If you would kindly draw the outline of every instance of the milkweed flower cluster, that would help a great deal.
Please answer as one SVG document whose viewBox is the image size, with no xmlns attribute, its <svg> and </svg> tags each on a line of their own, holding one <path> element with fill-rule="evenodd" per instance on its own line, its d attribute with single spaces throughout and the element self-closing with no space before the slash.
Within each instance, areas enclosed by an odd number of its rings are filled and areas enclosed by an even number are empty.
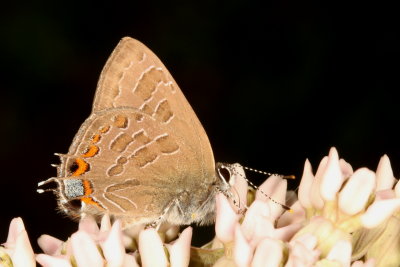
<svg viewBox="0 0 400 267">
<path fill-rule="evenodd" d="M 287 181 L 278 176 L 271 176 L 256 190 L 249 189 L 241 166 L 237 164 L 231 178 L 233 195 L 229 198 L 219 193 L 216 198 L 216 211 L 215 238 L 201 248 L 191 247 L 192 228 L 188 227 L 179 233 L 179 227 L 163 225 L 159 231 L 138 227 L 129 231 L 122 231 L 120 221 L 115 221 L 112 225 L 108 216 L 104 216 L 99 227 L 92 217 L 86 217 L 81 220 L 78 231 L 65 242 L 47 235 L 40 236 L 38 243 L 44 253 L 34 254 L 21 218 L 12 219 L 7 240 L 0 248 L 0 266 L 36 266 L 35 261 L 44 266 L 189 266 L 279 266 L 350 266 L 354 267 L 387 266 L 400 266 L 400 225 L 399 221 L 400 199 L 400 185 L 394 177 L 388 156 L 382 156 L 375 173 L 365 167 L 354 171 L 349 163 L 339 158 L 336 148 L 332 148 L 327 156 L 323 158 L 314 174 L 307 159 L 297 194 L 287 190 Z M 286 212 L 278 202 L 290 206 L 292 212 Z"/>
<path fill-rule="evenodd" d="M 376 173 L 363 167 L 353 172 L 351 165 L 339 157 L 336 149 L 332 148 L 328 156 L 323 158 L 314 176 L 310 163 L 306 161 L 296 201 L 290 205 L 294 213 L 282 213 L 282 207 L 261 194 L 262 190 L 278 202 L 284 203 L 287 196 L 286 181 L 278 177 L 270 177 L 255 194 L 255 199 L 242 219 L 229 209 L 229 202 L 221 196 L 217 198 L 216 237 L 222 242 L 224 247 L 231 247 L 231 253 L 226 253 L 214 266 L 292 266 L 400 266 L 400 225 L 397 218 L 400 207 L 400 186 L 395 179 L 387 155 L 381 158 Z M 225 228 L 228 224 L 230 229 Z"/>
</svg>

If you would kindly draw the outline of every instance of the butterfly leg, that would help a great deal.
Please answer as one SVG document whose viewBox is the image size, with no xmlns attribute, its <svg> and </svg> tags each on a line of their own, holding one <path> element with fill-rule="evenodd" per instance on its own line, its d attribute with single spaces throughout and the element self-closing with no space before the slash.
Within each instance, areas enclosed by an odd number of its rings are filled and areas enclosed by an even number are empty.
<svg viewBox="0 0 400 267">
<path fill-rule="evenodd" d="M 161 224 L 164 220 L 166 215 L 170 210 L 172 207 L 176 205 L 180 211 L 181 212 L 183 213 L 179 205 L 179 201 L 180 197 L 179 197 L 177 198 L 176 198 L 171 201 L 170 202 L 163 211 L 162 213 L 157 219 L 150 223 L 146 224 L 145 229 L 154 228 L 157 230 L 159 229 Z"/>
<path fill-rule="evenodd" d="M 185 192 L 178 193 L 180 194 L 169 202 L 169 203 L 164 209 L 161 215 L 156 219 L 152 222 L 148 224 L 146 224 L 145 229 L 150 228 L 154 228 L 159 229 L 160 226 L 162 222 L 167 221 L 172 224 L 175 225 L 184 224 L 189 220 L 187 219 L 183 219 L 185 220 L 179 219 L 185 217 L 185 213 L 183 208 L 181 204 L 184 198 L 188 196 L 188 192 L 184 191 Z"/>
</svg>

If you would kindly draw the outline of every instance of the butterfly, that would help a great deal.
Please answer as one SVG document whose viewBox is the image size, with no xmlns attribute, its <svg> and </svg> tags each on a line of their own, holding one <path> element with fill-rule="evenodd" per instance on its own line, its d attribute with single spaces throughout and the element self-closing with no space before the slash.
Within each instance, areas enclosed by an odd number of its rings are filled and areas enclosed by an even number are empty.
<svg viewBox="0 0 400 267">
<path fill-rule="evenodd" d="M 206 224 L 214 221 L 215 195 L 219 192 L 227 192 L 230 186 L 228 182 L 231 169 L 229 165 L 215 164 L 212 148 L 206 133 L 192 108 L 169 72 L 157 56 L 142 43 L 129 37 L 125 37 L 118 44 L 107 61 L 101 73 L 95 95 L 91 114 L 82 125 L 74 138 L 67 154 L 59 154 L 61 162 L 57 167 L 57 176 L 41 182 L 39 186 L 56 181 L 58 188 L 51 190 L 56 194 L 59 209 L 74 218 L 80 218 L 82 214 L 86 214 L 99 217 L 107 213 L 116 219 L 120 219 L 125 227 L 140 224 L 158 224 L 165 221 L 177 225 L 196 223 Z M 41 193 L 47 190 L 39 189 Z"/>
</svg>

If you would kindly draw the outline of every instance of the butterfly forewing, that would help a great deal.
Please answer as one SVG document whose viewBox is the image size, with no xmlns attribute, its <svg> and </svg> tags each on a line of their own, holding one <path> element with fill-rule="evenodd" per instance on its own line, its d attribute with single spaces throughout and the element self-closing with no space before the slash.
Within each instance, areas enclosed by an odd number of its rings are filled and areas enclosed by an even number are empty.
<svg viewBox="0 0 400 267">
<path fill-rule="evenodd" d="M 97 112 L 105 109 L 121 107 L 133 107 L 151 116 L 161 124 L 167 125 L 169 132 L 188 146 L 197 154 L 197 158 L 203 169 L 202 173 L 205 179 L 208 179 L 210 172 L 214 172 L 214 160 L 212 150 L 207 136 L 202 126 L 190 105 L 169 72 L 164 65 L 154 53 L 139 41 L 125 36 L 119 43 L 108 60 L 100 76 L 93 105 L 93 112 Z M 179 128 L 175 125 L 178 120 L 183 121 L 184 129 Z"/>
</svg>

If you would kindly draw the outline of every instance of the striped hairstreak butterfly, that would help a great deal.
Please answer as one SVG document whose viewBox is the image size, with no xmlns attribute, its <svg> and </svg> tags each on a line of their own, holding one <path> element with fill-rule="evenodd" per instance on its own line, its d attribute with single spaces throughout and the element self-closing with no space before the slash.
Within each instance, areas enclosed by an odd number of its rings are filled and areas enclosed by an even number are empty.
<svg viewBox="0 0 400 267">
<path fill-rule="evenodd" d="M 116 219 L 120 219 L 125 227 L 140 224 L 158 224 L 164 221 L 174 224 L 207 223 L 214 221 L 215 195 L 219 192 L 226 192 L 229 188 L 226 175 L 222 175 L 221 169 L 230 171 L 230 165 L 217 164 L 217 170 L 208 137 L 190 105 L 169 72 L 156 55 L 140 42 L 126 36 L 118 44 L 107 61 L 101 73 L 95 95 L 91 114 L 81 126 L 72 143 L 67 154 L 58 154 L 62 163 L 57 166 L 57 176 L 41 182 L 39 186 L 55 181 L 58 189 L 52 189 L 57 197 L 59 209 L 74 218 L 79 218 L 83 213 L 98 217 L 107 213 Z M 39 188 L 39 192 L 48 191 Z"/>
</svg>

